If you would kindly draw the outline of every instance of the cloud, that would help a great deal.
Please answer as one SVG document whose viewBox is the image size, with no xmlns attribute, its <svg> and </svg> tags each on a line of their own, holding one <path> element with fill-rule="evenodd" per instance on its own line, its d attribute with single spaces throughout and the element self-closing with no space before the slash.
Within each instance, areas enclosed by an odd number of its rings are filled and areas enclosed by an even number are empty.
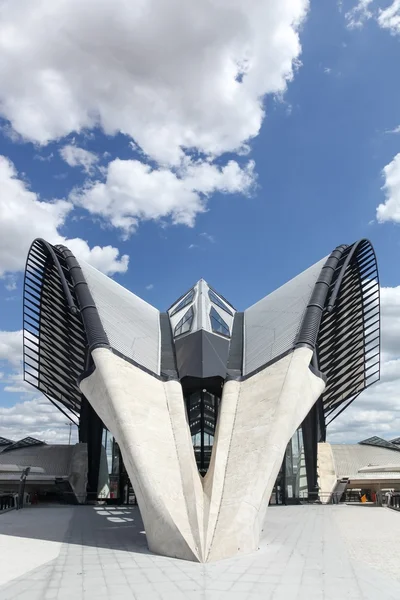
<svg viewBox="0 0 400 600">
<path fill-rule="evenodd" d="M 393 0 L 393 3 L 385 9 L 379 11 L 378 22 L 381 28 L 388 29 L 393 35 L 400 34 L 400 0 Z"/>
<path fill-rule="evenodd" d="M 215 237 L 211 235 L 206 232 L 203 232 L 199 234 L 203 238 L 211 243 L 215 243 Z"/>
<path fill-rule="evenodd" d="M 152 168 L 137 160 L 125 160 L 117 159 L 109 163 L 105 182 L 97 181 L 73 192 L 69 197 L 72 202 L 83 207 L 94 215 L 99 215 L 110 222 L 113 226 L 122 230 L 126 239 L 135 230 L 140 220 L 160 220 L 169 217 L 173 224 L 182 224 L 192 227 L 198 214 L 206 211 L 207 200 L 210 195 L 216 192 L 227 193 L 249 193 L 255 184 L 254 164 L 251 160 L 243 167 L 233 160 L 221 167 L 205 162 L 195 162 L 189 161 L 176 172 L 165 168 Z"/>
<path fill-rule="evenodd" d="M 129 259 L 127 255 L 120 257 L 118 249 L 108 246 L 90 248 L 87 242 L 81 238 L 67 239 L 59 232 L 73 208 L 71 203 L 64 200 L 58 200 L 51 202 L 42 202 L 37 195 L 28 188 L 25 182 L 19 179 L 14 165 L 5 156 L 0 156 L 0 276 L 10 272 L 20 271 L 24 268 L 28 250 L 34 238 L 41 237 L 54 244 L 62 243 L 69 247 L 76 255 L 90 263 L 97 268 L 108 274 L 127 271 Z"/>
<path fill-rule="evenodd" d="M 11 366 L 15 368 L 19 366 L 22 359 L 22 330 L 17 331 L 0 331 L 0 360 L 9 362 Z"/>
<path fill-rule="evenodd" d="M 15 440 L 28 436 L 34 437 L 49 443 L 68 443 L 69 437 L 69 425 L 66 417 L 59 411 L 44 397 L 40 397 L 20 402 L 11 407 L 0 407 L 0 436 Z M 72 425 L 71 432 L 71 443 L 77 443 L 77 428 Z"/>
<path fill-rule="evenodd" d="M 400 153 L 398 153 L 390 163 L 384 167 L 383 172 L 384 180 L 384 185 L 382 189 L 384 190 L 386 198 L 385 202 L 380 204 L 377 208 L 377 218 L 379 222 L 391 221 L 400 222 Z"/>
<path fill-rule="evenodd" d="M 371 6 L 375 0 L 358 0 L 358 3 L 349 11 L 345 15 L 348 29 L 361 29 L 367 21 L 373 18 L 382 29 L 388 29 L 392 35 L 400 34 L 400 0 L 392 0 L 391 4 L 385 8 L 373 11 Z"/>
<path fill-rule="evenodd" d="M 386 131 L 386 133 L 391 134 L 400 134 L 400 125 L 391 130 Z"/>
<path fill-rule="evenodd" d="M 145 286 L 145 289 L 150 291 L 150 290 L 154 289 L 154 284 L 149 284 Z"/>
<path fill-rule="evenodd" d="M 373 385 L 362 393 L 349 408 L 344 411 L 328 428 L 328 441 L 336 443 L 345 443 L 356 442 L 371 436 L 376 435 L 389 439 L 400 435 L 400 287 L 381 287 L 381 378 L 379 382 Z"/>
<path fill-rule="evenodd" d="M 62 147 L 59 151 L 61 156 L 66 163 L 71 167 L 82 167 L 86 173 L 91 173 L 94 165 L 98 162 L 99 158 L 98 158 L 97 154 L 76 146 L 72 144 L 69 144 Z"/>
<path fill-rule="evenodd" d="M 373 17 L 373 13 L 371 12 L 370 7 L 374 0 L 358 0 L 358 3 L 349 11 L 345 13 L 345 17 L 348 29 L 355 29 L 362 28 L 367 20 L 371 19 Z"/>
<path fill-rule="evenodd" d="M 264 115 L 263 98 L 266 94 L 283 92 L 293 75 L 301 50 L 298 33 L 307 13 L 309 0 L 280 0 L 276 2 L 264 0 L 206 0 L 200 2 L 149 0 L 138 3 L 121 0 L 55 0 L 51 2 L 44 0 L 2 0 L 0 7 L 0 103 L 2 115 L 20 135 L 41 145 L 72 133 L 99 126 L 110 136 L 119 131 L 129 136 L 149 156 L 160 164 L 179 165 L 186 150 L 195 148 L 204 153 L 215 156 L 240 149 L 244 143 L 258 135 Z"/>
</svg>

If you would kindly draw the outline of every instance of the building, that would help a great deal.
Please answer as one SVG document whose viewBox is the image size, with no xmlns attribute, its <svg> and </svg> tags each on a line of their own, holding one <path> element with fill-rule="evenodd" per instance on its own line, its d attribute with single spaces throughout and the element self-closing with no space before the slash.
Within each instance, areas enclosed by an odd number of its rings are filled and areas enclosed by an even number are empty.
<svg viewBox="0 0 400 600">
<path fill-rule="evenodd" d="M 317 444 L 326 439 L 326 427 L 367 387 L 379 379 L 380 316 L 378 271 L 374 251 L 368 239 L 338 247 L 329 255 L 242 313 L 204 280 L 200 280 L 163 313 L 84 262 L 78 262 L 68 249 L 39 239 L 33 242 L 27 259 L 24 290 L 24 377 L 79 426 L 79 441 L 88 445 L 88 498 L 129 499 L 131 484 L 138 500 L 151 551 L 198 561 L 213 560 L 256 549 L 268 502 L 296 501 L 317 497 Z"/>
<path fill-rule="evenodd" d="M 0 437 L 0 494 L 17 494 L 20 488 L 21 475 L 28 466 L 29 470 L 24 488 L 25 492 L 33 496 L 39 495 L 48 499 L 57 497 L 68 503 L 83 503 L 86 499 L 87 465 L 87 448 L 85 444 L 66 445 L 62 444 L 47 444 L 40 440 L 30 437 L 15 441 Z"/>
<path fill-rule="evenodd" d="M 320 443 L 318 448 L 319 474 L 320 480 L 319 485 L 321 502 L 326 503 L 334 500 L 338 502 L 346 500 L 358 502 L 363 495 L 370 501 L 381 501 L 385 493 L 391 491 L 400 493 L 400 438 L 391 441 L 375 436 L 354 444 L 338 444 Z"/>
</svg>

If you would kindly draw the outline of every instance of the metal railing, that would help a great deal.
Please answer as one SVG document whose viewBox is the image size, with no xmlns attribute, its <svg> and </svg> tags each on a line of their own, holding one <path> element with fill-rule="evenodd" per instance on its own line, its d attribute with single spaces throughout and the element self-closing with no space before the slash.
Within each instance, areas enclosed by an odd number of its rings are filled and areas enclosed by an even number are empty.
<svg viewBox="0 0 400 600">
<path fill-rule="evenodd" d="M 16 508 L 16 495 L 11 493 L 7 493 L 5 494 L 1 494 L 0 497 L 0 515 L 2 511 L 4 511 L 14 509 Z"/>
</svg>

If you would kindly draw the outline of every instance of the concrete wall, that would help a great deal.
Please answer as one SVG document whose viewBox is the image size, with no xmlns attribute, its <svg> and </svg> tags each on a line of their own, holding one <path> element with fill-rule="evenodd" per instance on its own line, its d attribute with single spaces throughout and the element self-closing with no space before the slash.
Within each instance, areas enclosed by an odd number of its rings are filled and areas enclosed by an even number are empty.
<svg viewBox="0 0 400 600">
<path fill-rule="evenodd" d="M 113 354 L 108 349 L 97 349 L 92 354 L 97 369 L 80 384 L 82 391 L 119 443 L 125 464 L 137 496 L 150 549 L 156 553 L 204 562 L 257 550 L 259 538 L 272 489 L 281 464 L 287 443 L 323 390 L 324 382 L 308 370 L 312 352 L 302 347 L 245 381 L 228 381 L 224 387 L 213 453 L 209 470 L 205 478 L 201 478 L 197 470 L 181 387 L 178 382 L 162 382 Z"/>
<path fill-rule="evenodd" d="M 318 444 L 318 475 L 319 497 L 321 503 L 326 504 L 331 501 L 332 493 L 336 485 L 338 478 L 335 467 L 331 445 L 325 442 Z"/>
</svg>

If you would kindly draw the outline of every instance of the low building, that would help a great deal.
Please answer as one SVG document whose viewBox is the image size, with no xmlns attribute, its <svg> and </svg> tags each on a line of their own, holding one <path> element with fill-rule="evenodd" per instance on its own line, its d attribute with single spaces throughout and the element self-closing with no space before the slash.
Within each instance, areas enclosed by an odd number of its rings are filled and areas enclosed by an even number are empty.
<svg viewBox="0 0 400 600">
<path fill-rule="evenodd" d="M 339 444 L 319 443 L 318 449 L 319 491 L 321 502 L 325 503 L 333 501 L 360 501 L 363 496 L 367 501 L 379 502 L 383 499 L 386 492 L 400 492 L 400 438 L 391 441 L 387 441 L 375 435 L 356 444 Z"/>
<path fill-rule="evenodd" d="M 26 478 L 25 491 L 32 497 L 46 499 L 60 499 L 66 502 L 77 503 L 82 503 L 86 501 L 87 470 L 87 445 L 81 443 L 73 445 L 49 444 L 31 437 L 27 437 L 15 442 L 0 437 L 0 494 L 18 494 L 22 473 L 29 467 L 29 472 Z"/>
</svg>

